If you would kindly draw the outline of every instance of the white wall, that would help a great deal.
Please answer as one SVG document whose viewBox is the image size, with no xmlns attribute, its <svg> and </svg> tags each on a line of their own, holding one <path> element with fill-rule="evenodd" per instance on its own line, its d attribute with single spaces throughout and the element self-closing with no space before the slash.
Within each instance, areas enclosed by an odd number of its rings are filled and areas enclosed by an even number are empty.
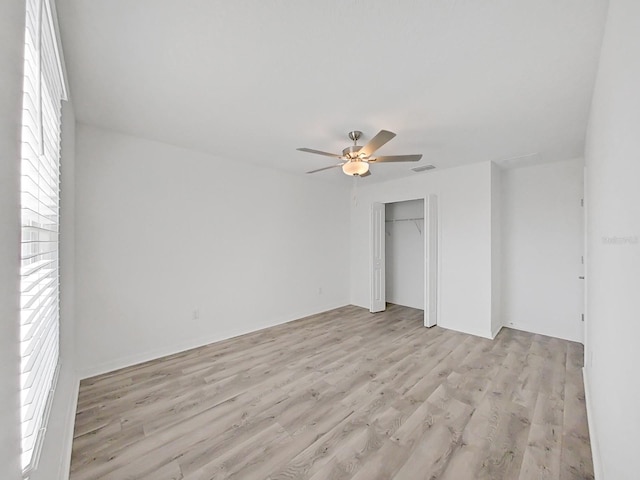
<svg viewBox="0 0 640 480">
<path fill-rule="evenodd" d="M 577 159 L 560 162 L 503 170 L 502 200 L 503 214 L 503 310 L 505 325 L 522 330 L 582 342 L 583 340 L 583 324 L 581 317 L 584 301 L 583 282 L 577 278 L 582 274 L 581 257 L 583 253 L 583 213 L 580 202 L 583 197 L 583 160 Z"/>
<path fill-rule="evenodd" d="M 424 199 L 400 202 L 386 204 L 385 240 L 386 280 L 386 301 L 392 303 L 419 309 L 424 309 L 425 288 L 424 275 L 425 262 L 424 229 Z M 410 222 L 406 219 L 420 219 Z"/>
<path fill-rule="evenodd" d="M 77 364 L 85 376 L 223 339 L 348 304 L 349 183 L 335 187 L 317 178 L 278 172 L 146 140 L 78 124 L 76 135 L 76 290 Z"/>
<path fill-rule="evenodd" d="M 638 434 L 640 426 L 640 347 L 640 57 L 640 3 L 636 0 L 611 0 L 588 130 L 586 154 L 587 174 L 587 287 L 586 364 L 587 401 L 591 427 L 596 434 L 594 460 L 599 473 L 598 480 L 631 480 L 639 478 L 640 456 L 638 452 Z"/>
<path fill-rule="evenodd" d="M 20 212 L 19 195 L 20 135 L 21 123 L 24 26 L 24 2 L 4 2 L 0 19 L 0 226 L 0 311 L 0 477 L 4 480 L 20 480 L 19 385 L 19 312 L 18 308 L 19 290 Z"/>
<path fill-rule="evenodd" d="M 440 226 L 439 326 L 485 337 L 492 337 L 491 278 L 491 162 L 483 162 L 467 166 L 429 172 L 402 179 L 367 185 L 366 179 L 361 179 L 352 199 L 351 214 L 351 303 L 369 308 L 370 277 L 369 266 L 370 207 L 372 202 L 395 202 L 424 197 L 429 194 L 437 194 Z"/>
</svg>

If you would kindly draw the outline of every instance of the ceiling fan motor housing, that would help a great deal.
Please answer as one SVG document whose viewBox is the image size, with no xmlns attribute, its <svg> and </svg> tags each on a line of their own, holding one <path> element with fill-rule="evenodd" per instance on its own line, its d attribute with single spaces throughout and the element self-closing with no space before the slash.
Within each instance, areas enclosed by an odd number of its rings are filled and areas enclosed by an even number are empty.
<svg viewBox="0 0 640 480">
<path fill-rule="evenodd" d="M 358 157 L 358 153 L 362 146 L 354 145 L 352 145 L 342 150 L 342 152 L 343 156 L 349 159 L 359 158 Z"/>
</svg>

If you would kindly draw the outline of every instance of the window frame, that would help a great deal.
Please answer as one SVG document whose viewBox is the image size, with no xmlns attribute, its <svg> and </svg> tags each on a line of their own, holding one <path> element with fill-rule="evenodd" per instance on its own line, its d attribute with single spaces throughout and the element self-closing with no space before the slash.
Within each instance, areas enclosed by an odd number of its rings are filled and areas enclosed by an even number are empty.
<svg viewBox="0 0 640 480">
<path fill-rule="evenodd" d="M 55 6 L 51 0 L 25 0 L 25 31 L 24 54 L 20 189 L 21 197 L 20 342 L 20 390 L 21 464 L 23 478 L 28 478 L 37 467 L 57 382 L 60 364 L 60 310 L 59 306 L 60 246 L 60 176 L 62 117 L 62 101 L 67 100 L 67 91 L 55 15 Z"/>
</svg>

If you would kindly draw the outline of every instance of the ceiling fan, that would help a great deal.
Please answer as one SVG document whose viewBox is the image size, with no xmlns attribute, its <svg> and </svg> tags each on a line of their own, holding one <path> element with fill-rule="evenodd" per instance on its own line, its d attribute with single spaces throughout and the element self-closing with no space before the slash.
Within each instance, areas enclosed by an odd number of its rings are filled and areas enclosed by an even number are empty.
<svg viewBox="0 0 640 480">
<path fill-rule="evenodd" d="M 358 146 L 357 141 L 362 135 L 362 131 L 352 131 L 347 134 L 354 144 L 342 150 L 342 155 L 306 148 L 299 148 L 296 150 L 337 158 L 342 162 L 330 166 L 310 171 L 305 173 L 310 174 L 338 167 L 342 167 L 343 172 L 347 175 L 364 177 L 370 175 L 369 166 L 370 163 L 395 162 L 413 162 L 418 161 L 422 158 L 422 154 L 408 155 L 379 156 L 374 158 L 373 153 L 396 136 L 392 131 L 380 130 L 365 146 Z"/>
</svg>

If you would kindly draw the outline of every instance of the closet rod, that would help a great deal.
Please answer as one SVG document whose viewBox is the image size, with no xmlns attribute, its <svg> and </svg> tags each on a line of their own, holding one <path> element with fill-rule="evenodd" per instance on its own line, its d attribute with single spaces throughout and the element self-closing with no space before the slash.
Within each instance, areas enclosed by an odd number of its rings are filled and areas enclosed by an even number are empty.
<svg viewBox="0 0 640 480">
<path fill-rule="evenodd" d="M 424 220 L 424 218 L 422 217 L 419 217 L 415 218 L 411 218 L 399 219 L 395 219 L 385 220 L 385 222 L 390 222 L 407 221 L 411 221 Z"/>
</svg>

